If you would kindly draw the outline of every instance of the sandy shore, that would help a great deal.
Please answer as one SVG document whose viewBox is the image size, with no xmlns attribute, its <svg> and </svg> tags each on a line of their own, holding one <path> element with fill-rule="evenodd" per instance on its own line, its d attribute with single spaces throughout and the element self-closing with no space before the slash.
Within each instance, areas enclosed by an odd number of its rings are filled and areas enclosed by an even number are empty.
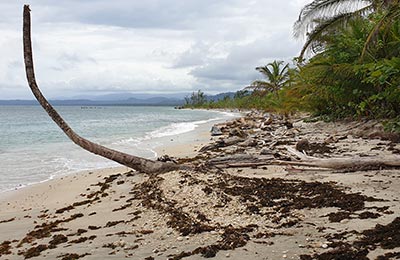
<svg viewBox="0 0 400 260">
<path fill-rule="evenodd" d="M 0 199 L 0 259 L 126 259 L 202 259 L 209 256 L 218 259 L 379 259 L 396 259 L 400 254 L 400 170 L 382 167 L 377 169 L 334 170 L 271 164 L 229 167 L 209 164 L 213 159 L 224 158 L 241 158 L 245 155 L 271 157 L 280 161 L 291 160 L 285 150 L 286 146 L 295 147 L 299 140 L 309 140 L 308 154 L 319 158 L 392 156 L 399 152 L 400 146 L 397 142 L 362 137 L 356 131 L 372 124 L 318 123 L 305 123 L 297 118 L 289 122 L 267 115 L 256 114 L 230 124 L 219 123 L 225 134 L 221 137 L 210 137 L 210 125 L 202 125 L 194 132 L 171 138 L 170 146 L 157 148 L 157 153 L 182 158 L 177 160 L 181 163 L 190 163 L 195 169 L 186 171 L 176 171 L 154 176 L 134 172 L 124 167 L 84 172 L 67 176 L 11 192 L 3 193 Z M 228 142 L 237 137 L 237 142 Z M 209 145 L 200 152 L 200 148 Z"/>
<path fill-rule="evenodd" d="M 199 125 L 194 131 L 188 132 L 170 137 L 165 137 L 162 143 L 167 145 L 158 146 L 154 148 L 158 156 L 161 156 L 166 154 L 170 156 L 184 158 L 194 157 L 199 149 L 211 141 L 215 139 L 210 134 L 210 130 L 212 125 L 225 122 L 228 119 L 219 119 L 203 124 Z M 238 113 L 232 113 L 231 120 L 240 116 L 240 114 Z"/>
</svg>

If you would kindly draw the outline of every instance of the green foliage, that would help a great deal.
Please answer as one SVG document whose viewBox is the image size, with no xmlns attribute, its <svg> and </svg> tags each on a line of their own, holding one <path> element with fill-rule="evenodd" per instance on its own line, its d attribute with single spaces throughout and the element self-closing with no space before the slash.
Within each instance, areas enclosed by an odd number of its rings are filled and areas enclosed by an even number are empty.
<svg viewBox="0 0 400 260">
<path fill-rule="evenodd" d="M 400 97 L 399 93 L 400 79 L 400 58 L 392 56 L 397 51 L 391 50 L 391 46 L 398 46 L 399 38 L 397 33 L 377 35 L 380 44 L 368 49 L 369 58 L 360 59 L 364 48 L 363 44 L 369 35 L 369 28 L 373 27 L 374 20 L 359 19 L 350 23 L 346 27 L 326 37 L 326 48 L 312 58 L 301 68 L 300 73 L 304 83 L 307 83 L 310 91 L 305 97 L 312 111 L 317 115 L 323 115 L 334 119 L 346 117 L 388 118 L 395 117 L 400 113 Z M 398 30 L 399 22 L 393 24 L 394 30 Z M 387 35 L 394 35 L 393 37 Z"/>
<path fill-rule="evenodd" d="M 215 102 L 211 101 L 204 104 L 200 107 L 208 109 L 234 109 L 245 110 L 254 109 L 278 113 L 287 115 L 298 111 L 307 109 L 307 105 L 303 96 L 303 92 L 296 86 L 288 86 L 278 91 L 278 95 L 272 92 L 266 94 L 260 95 L 260 93 L 256 91 L 251 92 L 247 90 L 238 91 L 232 99 L 228 97 L 222 100 L 216 101 Z"/>
<path fill-rule="evenodd" d="M 267 64 L 266 66 L 258 67 L 255 69 L 265 76 L 266 80 L 264 81 L 258 80 L 253 82 L 248 88 L 252 89 L 258 92 L 263 95 L 267 93 L 272 92 L 278 97 L 278 91 L 288 84 L 290 77 L 289 70 L 289 66 L 287 63 L 285 66 L 281 67 L 284 63 L 284 61 L 275 61 Z"/>
<path fill-rule="evenodd" d="M 184 107 L 188 107 L 195 108 L 201 107 L 206 104 L 206 99 L 204 94 L 205 93 L 200 90 L 196 91 L 198 92 L 193 92 L 189 98 L 189 96 L 185 97 L 185 103 Z"/>
<path fill-rule="evenodd" d="M 302 8 L 299 17 L 294 26 L 294 32 L 295 36 L 306 35 L 307 40 L 301 51 L 300 56 L 302 58 L 307 50 L 311 49 L 314 52 L 324 51 L 327 44 L 325 37 L 330 35 L 339 30 L 348 28 L 348 24 L 354 21 L 365 20 L 369 19 L 373 21 L 369 27 L 364 40 L 361 55 L 361 59 L 365 56 L 371 47 L 375 48 L 380 45 L 379 36 L 385 36 L 390 35 L 394 25 L 400 16 L 400 2 L 397 0 L 357 0 L 353 1 L 331 0 L 315 0 Z"/>
<path fill-rule="evenodd" d="M 391 120 L 389 120 L 383 123 L 385 131 L 390 132 L 396 133 L 400 133 L 400 117 L 398 117 Z"/>
</svg>

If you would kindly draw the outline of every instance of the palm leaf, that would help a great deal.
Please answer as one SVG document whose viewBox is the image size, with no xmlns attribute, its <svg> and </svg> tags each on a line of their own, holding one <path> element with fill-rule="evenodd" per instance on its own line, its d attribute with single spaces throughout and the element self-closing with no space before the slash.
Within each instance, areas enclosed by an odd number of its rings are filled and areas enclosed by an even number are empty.
<svg viewBox="0 0 400 260">
<path fill-rule="evenodd" d="M 364 1 L 360 0 L 356 1 L 352 0 L 315 0 L 309 4 L 304 7 L 301 11 L 297 21 L 294 26 L 294 36 L 298 38 L 308 32 L 313 31 L 315 26 L 319 26 L 315 22 L 316 19 L 322 19 L 324 20 L 333 18 L 336 16 L 341 15 L 347 13 L 353 13 L 353 12 L 361 9 L 366 10 L 366 9 L 371 9 L 371 1 Z"/>
<path fill-rule="evenodd" d="M 302 59 L 309 48 L 315 49 L 316 44 L 321 42 L 322 36 L 326 34 L 328 29 L 331 28 L 344 27 L 348 22 L 357 18 L 361 16 L 370 11 L 370 5 L 352 13 L 343 13 L 334 17 L 320 21 L 318 25 L 314 29 L 314 30 L 308 33 L 308 37 L 300 53 L 299 58 Z M 318 51 L 314 51 L 315 54 Z"/>
<path fill-rule="evenodd" d="M 379 20 L 375 25 L 373 29 L 370 32 L 364 44 L 360 59 L 363 60 L 367 51 L 367 50 L 370 45 L 376 38 L 379 32 L 382 28 L 386 28 L 387 31 L 390 30 L 391 25 L 396 21 L 397 21 L 400 16 L 400 5 L 398 1 L 395 1 L 388 9 L 388 11 Z"/>
</svg>

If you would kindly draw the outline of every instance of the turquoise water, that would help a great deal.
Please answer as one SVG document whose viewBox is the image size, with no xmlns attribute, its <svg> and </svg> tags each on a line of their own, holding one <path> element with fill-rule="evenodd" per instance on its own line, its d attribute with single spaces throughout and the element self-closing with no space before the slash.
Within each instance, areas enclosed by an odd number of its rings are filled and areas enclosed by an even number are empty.
<svg viewBox="0 0 400 260">
<path fill-rule="evenodd" d="M 117 166 L 118 164 L 89 153 L 72 143 L 39 106 L 0 106 L 0 191 L 3 191 L 43 181 L 62 175 L 83 170 Z M 196 110 L 177 110 L 171 107 L 145 107 L 123 106 L 86 107 L 74 106 L 60 106 L 55 108 L 73 129 L 82 136 L 100 144 L 115 149 L 149 158 L 153 158 L 157 156 L 151 145 L 154 140 L 154 146 L 160 145 L 161 137 L 172 136 L 191 131 L 200 125 L 210 121 L 231 118 L 232 114 L 223 112 Z"/>
</svg>

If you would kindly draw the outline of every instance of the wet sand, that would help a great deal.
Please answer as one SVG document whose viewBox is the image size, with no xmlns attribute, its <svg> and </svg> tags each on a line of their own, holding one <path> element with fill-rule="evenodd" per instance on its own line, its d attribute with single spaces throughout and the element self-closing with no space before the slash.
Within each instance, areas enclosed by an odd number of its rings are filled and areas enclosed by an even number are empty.
<svg viewBox="0 0 400 260">
<path fill-rule="evenodd" d="M 400 170 L 387 168 L 349 171 L 335 171 L 326 169 L 280 165 L 264 165 L 248 167 L 224 167 L 207 163 L 212 159 L 239 155 L 280 157 L 285 160 L 284 146 L 295 147 L 298 140 L 307 139 L 312 144 L 324 144 L 307 154 L 322 158 L 344 156 L 371 156 L 396 154 L 400 147 L 398 143 L 387 140 L 358 137 L 353 129 L 361 129 L 364 125 L 321 123 L 305 123 L 297 118 L 292 120 L 291 126 L 283 119 L 256 114 L 232 124 L 219 124 L 224 130 L 224 136 L 211 137 L 209 124 L 195 131 L 172 139 L 170 145 L 158 149 L 158 155 L 167 154 L 179 162 L 192 165 L 193 170 L 177 171 L 151 176 L 132 171 L 125 167 L 82 172 L 3 194 L 0 200 L 0 259 L 172 259 L 200 259 L 211 257 L 218 259 L 378 259 L 393 259 L 400 254 L 400 202 Z M 222 143 L 225 139 L 225 145 L 219 145 L 199 152 L 200 148 L 210 144 Z M 227 146 L 229 138 L 241 137 L 242 141 Z M 329 138 L 338 140 L 324 143 Z"/>
</svg>

